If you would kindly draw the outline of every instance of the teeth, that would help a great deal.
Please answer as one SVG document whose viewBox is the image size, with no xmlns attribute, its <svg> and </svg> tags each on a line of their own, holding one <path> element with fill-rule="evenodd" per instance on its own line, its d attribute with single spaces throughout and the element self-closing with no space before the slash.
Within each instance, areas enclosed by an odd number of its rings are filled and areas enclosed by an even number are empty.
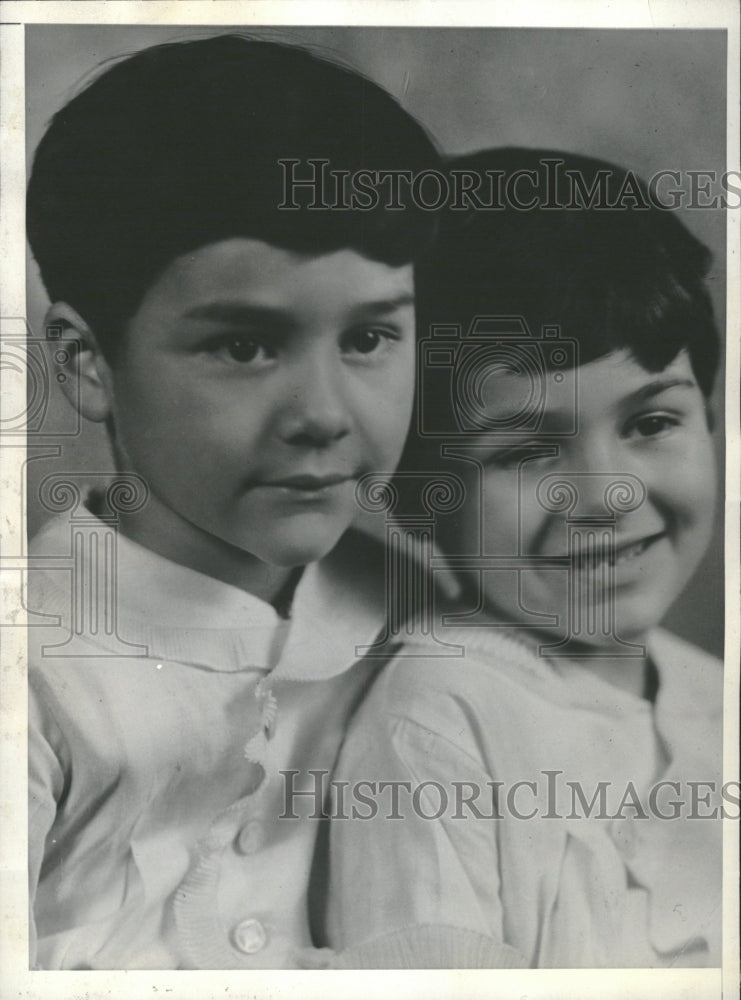
<svg viewBox="0 0 741 1000">
<path fill-rule="evenodd" d="M 617 553 L 613 553 L 613 558 L 610 560 L 612 564 L 617 564 L 629 561 L 633 559 L 642 553 L 647 548 L 648 540 L 642 540 L 627 548 Z"/>
<path fill-rule="evenodd" d="M 636 558 L 645 551 L 652 539 L 647 538 L 639 541 L 629 546 L 616 550 L 597 549 L 592 551 L 582 551 L 578 557 L 578 562 L 582 567 L 591 566 L 595 568 L 604 562 L 612 566 L 628 562 Z"/>
</svg>

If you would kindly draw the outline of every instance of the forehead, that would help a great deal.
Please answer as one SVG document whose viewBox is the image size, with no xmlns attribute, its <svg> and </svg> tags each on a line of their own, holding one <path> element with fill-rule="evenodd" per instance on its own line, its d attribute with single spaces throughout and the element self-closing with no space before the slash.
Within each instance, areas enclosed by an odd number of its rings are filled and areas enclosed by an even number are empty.
<svg viewBox="0 0 741 1000">
<path fill-rule="evenodd" d="M 620 350 L 586 364 L 560 371 L 545 370 L 526 374 L 511 374 L 493 367 L 483 381 L 482 394 L 487 414 L 499 421 L 523 413 L 542 413 L 557 434 L 560 422 L 569 423 L 568 418 L 576 409 L 582 419 L 606 412 L 630 401 L 638 401 L 670 388 L 697 389 L 688 354 L 684 350 L 661 372 L 652 372 L 642 366 L 628 350 Z"/>
<path fill-rule="evenodd" d="M 232 238 L 202 247 L 171 262 L 148 291 L 142 303 L 142 309 L 164 309 L 181 314 L 210 302 L 242 301 L 256 306 L 308 313 L 347 309 L 365 302 L 387 302 L 393 304 L 407 304 L 413 292 L 413 268 L 411 264 L 394 267 L 368 258 L 348 248 L 319 255 L 297 253 L 251 238 Z"/>
</svg>

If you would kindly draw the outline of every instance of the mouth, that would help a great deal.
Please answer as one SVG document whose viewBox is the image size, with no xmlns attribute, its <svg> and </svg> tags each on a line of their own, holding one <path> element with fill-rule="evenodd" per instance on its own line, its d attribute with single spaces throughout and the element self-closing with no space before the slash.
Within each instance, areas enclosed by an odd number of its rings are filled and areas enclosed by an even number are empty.
<svg viewBox="0 0 741 1000">
<path fill-rule="evenodd" d="M 308 474 L 292 476 L 266 482 L 262 485 L 276 490 L 287 496 L 299 499 L 319 499 L 331 495 L 335 488 L 354 480 L 356 476 L 343 473 L 333 473 L 324 475 L 314 475 Z"/>
<path fill-rule="evenodd" d="M 664 531 L 635 540 L 619 544 L 612 547 L 602 547 L 591 550 L 585 549 L 575 554 L 575 563 L 578 568 L 595 568 L 603 563 L 615 567 L 629 564 L 637 559 L 652 546 L 666 536 Z"/>
</svg>

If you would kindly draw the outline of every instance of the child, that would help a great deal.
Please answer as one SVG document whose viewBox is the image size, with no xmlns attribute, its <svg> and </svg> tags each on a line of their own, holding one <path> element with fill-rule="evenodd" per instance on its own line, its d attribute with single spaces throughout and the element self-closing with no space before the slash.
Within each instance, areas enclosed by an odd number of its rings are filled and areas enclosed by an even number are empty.
<svg viewBox="0 0 741 1000">
<path fill-rule="evenodd" d="M 312 942 L 307 894 L 317 829 L 309 802 L 299 819 L 278 821 L 283 808 L 281 770 L 332 767 L 344 725 L 373 667 L 359 664 L 355 648 L 372 643 L 383 622 L 383 553 L 353 537 L 334 549 L 355 515 L 355 484 L 365 472 L 394 470 L 411 413 L 414 363 L 413 263 L 429 242 L 433 219 L 413 207 L 332 210 L 330 198 L 297 183 L 312 178 L 312 160 L 345 171 L 435 168 L 437 155 L 421 127 L 374 83 L 299 49 L 232 35 L 150 48 L 112 66 L 57 113 L 36 154 L 28 197 L 29 239 L 51 300 L 46 329 L 62 334 L 56 354 L 61 386 L 85 418 L 108 425 L 118 473 L 139 498 L 90 495 L 85 506 L 51 521 L 35 542 L 29 608 L 58 620 L 59 629 L 33 627 L 30 631 L 30 887 L 33 916 L 31 965 L 43 969 L 290 967 Z"/>
<path fill-rule="evenodd" d="M 625 188 L 627 172 L 590 158 L 539 150 L 508 149 L 470 155 L 451 165 L 475 176 L 530 177 L 541 203 L 530 211 L 450 210 L 419 294 L 425 323 L 459 325 L 463 336 L 430 337 L 431 348 L 447 350 L 446 401 L 438 367 L 420 370 L 420 420 L 448 418 L 438 438 L 419 437 L 419 464 L 460 475 L 466 488 L 462 507 L 439 524 L 438 542 L 460 574 L 459 606 L 438 636 L 463 648 L 465 660 L 446 657 L 420 639 L 385 668 L 349 729 L 336 777 L 346 783 L 342 810 L 352 818 L 332 823 L 331 938 L 341 949 L 389 932 L 441 924 L 480 932 L 500 945 L 498 964 L 545 968 L 704 965 L 720 963 L 721 665 L 713 657 L 657 627 L 705 552 L 715 514 L 715 475 L 708 402 L 720 348 L 704 279 L 708 254 L 674 214 L 650 206 L 643 185 L 636 189 L 645 206 L 553 208 L 570 204 L 569 173 L 578 175 L 587 190 L 603 182 L 611 205 Z M 562 164 L 556 188 L 542 189 L 546 160 Z M 366 809 L 356 789 L 367 797 L 369 781 L 378 797 Z M 389 785 L 396 787 L 395 809 L 388 806 Z M 455 387 L 472 387 L 468 397 L 455 396 Z M 525 317 L 531 336 L 515 320 Z M 455 964 L 469 963 L 462 949 Z"/>
</svg>

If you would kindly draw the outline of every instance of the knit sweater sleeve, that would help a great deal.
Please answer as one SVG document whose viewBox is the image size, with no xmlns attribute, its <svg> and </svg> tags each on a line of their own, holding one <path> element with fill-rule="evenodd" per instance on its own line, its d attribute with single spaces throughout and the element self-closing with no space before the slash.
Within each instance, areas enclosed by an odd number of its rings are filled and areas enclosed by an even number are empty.
<svg viewBox="0 0 741 1000">
<path fill-rule="evenodd" d="M 409 705 L 401 709 L 381 693 L 370 699 L 354 722 L 344 746 L 336 775 L 339 782 L 347 782 L 342 817 L 334 815 L 331 824 L 329 916 L 330 943 L 339 952 L 337 968 L 411 968 L 520 967 L 528 963 L 506 942 L 500 889 L 496 823 L 492 809 L 492 776 L 478 752 L 474 726 L 468 726 L 460 705 L 435 703 L 434 715 L 420 717 Z M 443 732 L 435 726 L 434 716 L 456 720 Z"/>
<path fill-rule="evenodd" d="M 472 968 L 497 969 L 521 968 L 527 965 L 523 956 L 514 948 L 471 930 L 459 927 L 432 925 L 418 925 L 385 934 L 336 954 L 329 967 L 337 969 L 449 969 Z"/>
</svg>

